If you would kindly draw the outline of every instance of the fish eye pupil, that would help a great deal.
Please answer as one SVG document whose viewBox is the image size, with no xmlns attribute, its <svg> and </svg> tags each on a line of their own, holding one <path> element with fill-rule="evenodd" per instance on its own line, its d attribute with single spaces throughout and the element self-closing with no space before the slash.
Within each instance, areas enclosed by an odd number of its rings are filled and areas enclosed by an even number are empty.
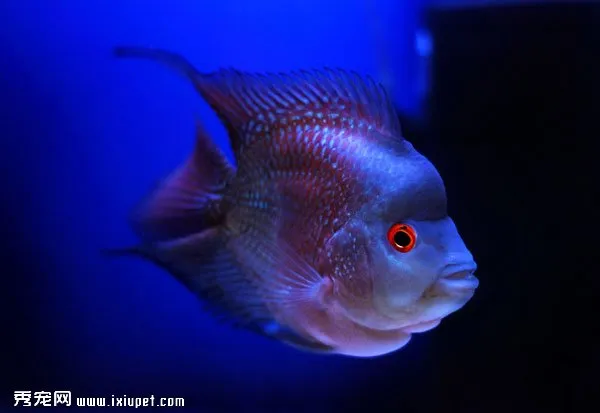
<svg viewBox="0 0 600 413">
<path fill-rule="evenodd" d="M 394 235 L 393 239 L 395 244 L 400 247 L 406 247 L 410 245 L 412 240 L 410 235 L 405 231 L 407 230 L 398 230 Z"/>
</svg>

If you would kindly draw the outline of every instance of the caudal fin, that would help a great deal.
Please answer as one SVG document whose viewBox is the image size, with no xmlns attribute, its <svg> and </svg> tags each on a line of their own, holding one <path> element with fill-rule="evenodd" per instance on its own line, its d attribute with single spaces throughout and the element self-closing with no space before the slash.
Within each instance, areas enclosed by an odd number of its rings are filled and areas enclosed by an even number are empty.
<svg viewBox="0 0 600 413">
<path fill-rule="evenodd" d="M 147 241 L 160 241 L 179 238 L 202 231 L 220 223 L 221 216 L 218 210 L 222 191 L 235 172 L 233 167 L 227 159 L 225 155 L 217 146 L 198 122 L 196 144 L 194 151 L 185 163 L 178 168 L 153 191 L 136 209 L 131 217 L 134 229 L 141 238 Z"/>
</svg>

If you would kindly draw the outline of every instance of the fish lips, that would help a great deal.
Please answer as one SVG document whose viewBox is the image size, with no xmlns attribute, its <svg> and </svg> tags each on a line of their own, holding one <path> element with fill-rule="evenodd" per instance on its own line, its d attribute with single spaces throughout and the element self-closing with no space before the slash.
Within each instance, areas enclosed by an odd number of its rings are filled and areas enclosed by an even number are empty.
<svg viewBox="0 0 600 413">
<path fill-rule="evenodd" d="M 468 263 L 466 264 L 454 264 L 446 266 L 441 272 L 439 278 L 435 284 L 435 289 L 450 295 L 458 295 L 471 294 L 479 287 L 479 281 L 474 274 L 477 268 L 474 263 Z"/>
</svg>

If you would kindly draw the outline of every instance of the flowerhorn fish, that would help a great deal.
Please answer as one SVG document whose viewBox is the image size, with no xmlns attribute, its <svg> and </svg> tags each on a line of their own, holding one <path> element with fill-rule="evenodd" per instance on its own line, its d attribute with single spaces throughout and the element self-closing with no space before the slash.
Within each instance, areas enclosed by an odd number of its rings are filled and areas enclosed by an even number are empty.
<svg viewBox="0 0 600 413">
<path fill-rule="evenodd" d="M 227 69 L 201 74 L 183 56 L 163 50 L 139 47 L 116 47 L 118 57 L 154 59 L 183 73 L 221 119 L 228 132 L 235 161 L 235 166 L 198 124 L 195 149 L 189 158 L 146 199 L 134 215 L 133 226 L 141 241 L 138 246 L 112 251 L 139 256 L 154 263 L 172 274 L 215 313 L 253 331 L 307 351 L 370 358 L 392 352 L 408 344 L 412 334 L 433 329 L 445 317 L 467 304 L 477 287 L 476 264 L 448 214 L 445 187 L 437 169 L 402 136 L 399 121 L 384 88 L 370 78 L 339 69 L 308 70 L 279 74 L 256 74 Z"/>
</svg>

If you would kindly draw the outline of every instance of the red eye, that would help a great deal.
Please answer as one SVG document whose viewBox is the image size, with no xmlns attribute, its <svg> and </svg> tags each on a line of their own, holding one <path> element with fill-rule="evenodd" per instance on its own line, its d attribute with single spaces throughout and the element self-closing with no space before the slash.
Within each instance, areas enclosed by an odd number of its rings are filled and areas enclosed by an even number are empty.
<svg viewBox="0 0 600 413">
<path fill-rule="evenodd" d="M 387 238 L 390 244 L 398 251 L 404 253 L 411 251 L 414 247 L 416 243 L 416 233 L 414 229 L 409 225 L 396 223 L 390 227 L 387 234 Z"/>
</svg>

